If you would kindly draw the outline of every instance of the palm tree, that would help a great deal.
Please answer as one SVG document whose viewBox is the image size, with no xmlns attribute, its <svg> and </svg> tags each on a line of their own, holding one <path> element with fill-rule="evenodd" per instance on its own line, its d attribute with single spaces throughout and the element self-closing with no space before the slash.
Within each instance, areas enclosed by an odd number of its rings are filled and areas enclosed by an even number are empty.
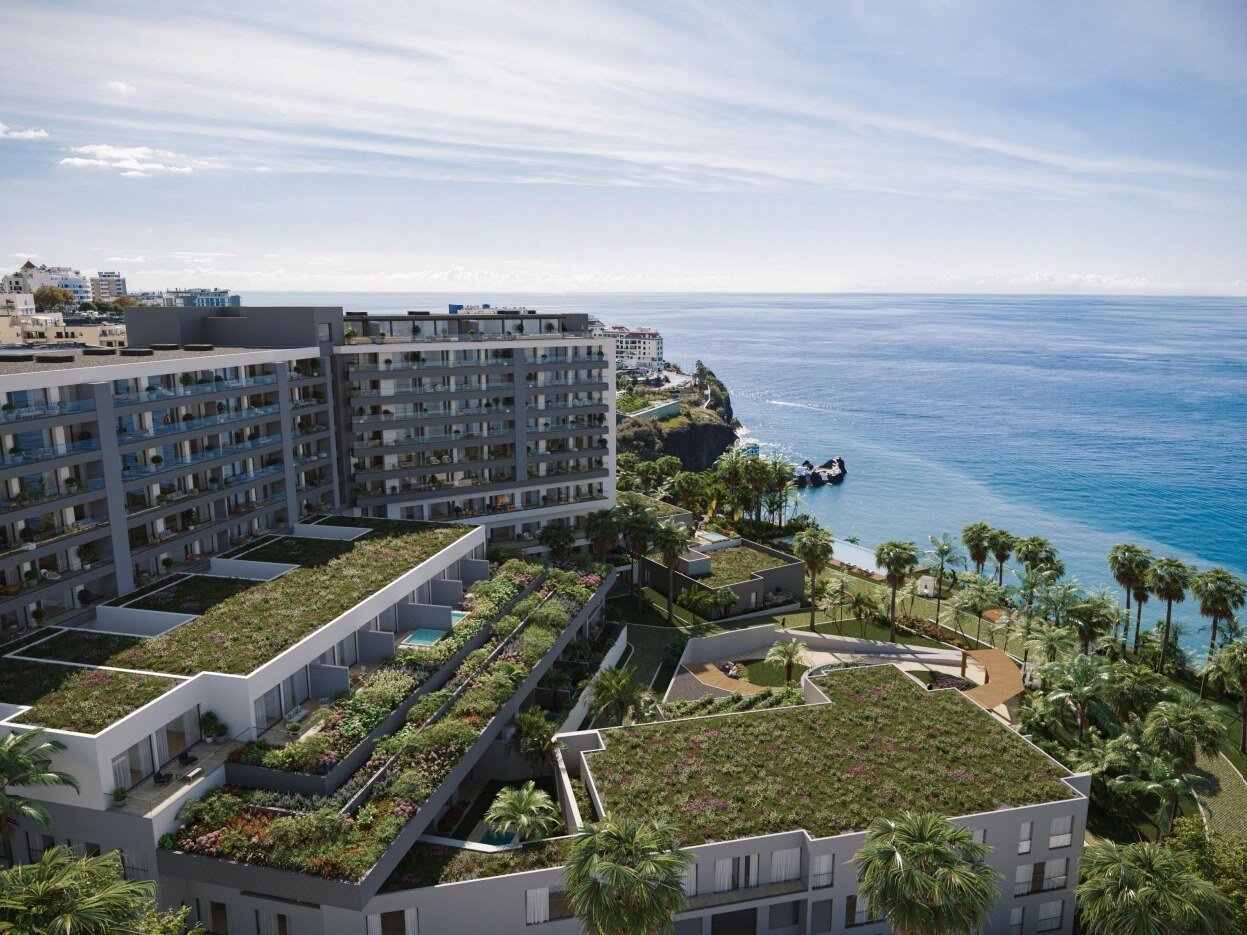
<svg viewBox="0 0 1247 935">
<path fill-rule="evenodd" d="M 565 522 L 553 521 L 546 524 L 541 530 L 538 536 L 539 543 L 548 549 L 555 558 L 565 558 L 569 554 L 576 540 L 576 534 L 573 528 Z"/>
<path fill-rule="evenodd" d="M 1247 602 L 1247 585 L 1239 578 L 1220 567 L 1193 575 L 1190 584 L 1192 594 L 1199 602 L 1199 611 L 1201 615 L 1211 620 L 1208 656 L 1215 651 L 1219 622 L 1230 617 Z M 1201 677 L 1199 697 L 1203 698 L 1206 692 L 1207 674 Z"/>
<path fill-rule="evenodd" d="M 1178 761 L 1170 757 L 1143 752 L 1139 754 L 1140 763 L 1137 772 L 1115 778 L 1109 783 L 1110 787 L 1156 800 L 1158 804 L 1155 821 L 1157 832 L 1157 842 L 1161 841 L 1170 829 L 1182 802 L 1193 800 L 1194 794 Z"/>
<path fill-rule="evenodd" d="M 786 685 L 790 685 L 793 677 L 793 670 L 796 665 L 803 664 L 807 658 L 804 645 L 798 639 L 794 638 L 787 641 L 774 643 L 768 651 L 765 657 L 766 661 L 782 664 L 785 668 Z"/>
<path fill-rule="evenodd" d="M 564 745 L 555 739 L 558 727 L 546 718 L 542 707 L 532 706 L 519 711 L 514 719 L 515 732 L 507 744 L 508 750 L 522 756 L 540 776 L 548 769 L 552 772 L 556 761 L 555 755 Z"/>
<path fill-rule="evenodd" d="M 620 524 L 620 530 L 628 549 L 635 561 L 635 569 L 632 582 L 632 589 L 637 611 L 641 611 L 642 601 L 641 578 L 641 562 L 657 529 L 657 521 L 649 510 L 634 501 L 625 507 L 625 511 Z"/>
<path fill-rule="evenodd" d="M 898 589 L 898 598 L 904 602 L 904 610 L 906 616 L 912 616 L 915 602 L 921 597 L 921 590 L 920 579 L 911 575 Z"/>
<path fill-rule="evenodd" d="M 45 740 L 46 733 L 41 727 L 21 733 L 9 733 L 0 738 L 0 835 L 7 842 L 20 819 L 29 820 L 45 828 L 50 827 L 51 817 L 44 806 L 32 799 L 9 791 L 11 787 L 67 787 L 79 792 L 79 783 L 75 777 L 67 773 L 51 769 L 51 764 L 56 754 L 66 749 L 63 744 L 55 740 Z"/>
<path fill-rule="evenodd" d="M 585 826 L 573 839 L 564 873 L 565 889 L 575 916 L 588 935 L 637 935 L 670 932 L 674 917 L 684 908 L 686 897 L 683 880 L 692 858 L 679 848 L 674 828 L 666 823 L 629 818 L 609 819 Z"/>
<path fill-rule="evenodd" d="M 129 881 L 124 878 L 119 853 L 111 852 L 100 856 L 77 858 L 67 847 L 59 846 L 45 851 L 37 863 L 14 866 L 0 874 L 0 931 L 17 935 L 112 935 L 119 932 L 136 931 L 139 922 L 153 914 L 155 887 L 151 881 Z"/>
<path fill-rule="evenodd" d="M 1022 634 L 1024 651 L 1023 664 L 1027 663 L 1029 650 L 1027 646 L 1033 621 L 1033 611 L 1036 603 L 1051 586 L 1054 580 L 1051 572 L 1046 569 L 1025 569 L 1014 572 L 1019 581 L 1014 590 L 1023 609 L 1022 626 Z"/>
<path fill-rule="evenodd" d="M 976 640 L 981 642 L 981 636 L 984 612 L 999 605 L 1003 599 L 1001 591 L 994 581 L 975 575 L 966 577 L 953 602 L 959 612 L 969 612 L 976 616 Z"/>
<path fill-rule="evenodd" d="M 612 509 L 593 511 L 585 519 L 585 534 L 589 541 L 591 551 L 599 559 L 604 558 L 617 544 L 620 532 L 620 524 L 618 511 Z"/>
<path fill-rule="evenodd" d="M 1115 633 L 1121 617 L 1121 608 L 1111 593 L 1105 588 L 1087 595 L 1070 609 L 1067 619 L 1078 633 L 1082 646 L 1082 652 L 1087 655 L 1090 651 L 1091 644 L 1111 629 Z"/>
<path fill-rule="evenodd" d="M 549 794 L 537 788 L 533 780 L 529 780 L 519 787 L 507 787 L 500 790 L 485 815 L 484 822 L 492 830 L 498 833 L 515 832 L 519 841 L 547 835 L 555 828 L 558 820 L 558 812 Z"/>
<path fill-rule="evenodd" d="M 961 540 L 971 561 L 975 565 L 975 569 L 978 574 L 982 574 L 985 563 L 990 552 L 989 544 L 992 528 L 987 523 L 979 522 L 965 526 L 961 532 Z"/>
<path fill-rule="evenodd" d="M 666 596 L 668 625 L 673 625 L 674 574 L 682 555 L 690 549 L 694 540 L 693 533 L 683 524 L 672 520 L 668 520 L 659 524 L 653 535 L 654 547 L 660 554 L 663 563 L 667 570 L 667 592 Z"/>
<path fill-rule="evenodd" d="M 1170 933 L 1214 933 L 1231 931 L 1231 907 L 1226 897 L 1196 871 L 1184 854 L 1172 848 L 1149 842 L 1126 844 L 1099 840 L 1084 851 L 1080 864 L 1081 880 L 1077 889 L 1080 930 L 1087 935 L 1166 935 Z"/>
<path fill-rule="evenodd" d="M 1151 562 L 1151 553 L 1136 545 L 1128 543 L 1113 545 L 1108 554 L 1108 565 L 1115 582 L 1123 588 L 1126 596 L 1125 609 L 1128 621 L 1130 614 L 1132 596 L 1141 588 L 1145 587 L 1147 569 Z M 1134 648 L 1137 653 L 1138 646 L 1137 627 Z M 1142 608 L 1140 604 L 1140 617 Z"/>
<path fill-rule="evenodd" d="M 750 492 L 753 506 L 755 523 L 760 525 L 763 497 L 771 482 L 772 474 L 766 462 L 757 456 L 747 456 L 742 462 L 740 472 L 740 479 L 743 484 Z"/>
<path fill-rule="evenodd" d="M 936 571 L 936 601 L 935 620 L 939 622 L 942 597 L 942 587 L 946 569 L 965 568 L 965 558 L 955 542 L 947 532 L 937 536 L 930 536 L 931 547 L 925 551 L 924 558 L 928 566 Z"/>
<path fill-rule="evenodd" d="M 1126 722 L 1133 714 L 1141 717 L 1166 696 L 1171 684 L 1167 678 L 1157 673 L 1149 667 L 1125 660 L 1120 660 L 1113 664 L 1113 673 L 1108 687 L 1107 698 L 1119 721 Z"/>
<path fill-rule="evenodd" d="M 816 592 L 818 577 L 829 566 L 834 554 L 834 541 L 830 533 L 818 527 L 811 527 L 798 533 L 794 540 L 792 550 L 794 555 L 804 563 L 809 580 L 809 585 L 811 605 L 810 610 L 810 630 L 814 630 L 816 607 Z"/>
<path fill-rule="evenodd" d="M 1166 602 L 1166 614 L 1157 672 L 1164 672 L 1171 631 L 1173 605 L 1184 601 L 1190 582 L 1192 568 L 1176 558 L 1161 558 L 1153 562 L 1146 574 L 1147 587 L 1156 598 Z"/>
<path fill-rule="evenodd" d="M 838 623 L 840 621 L 843 608 L 852 601 L 853 596 L 850 588 L 848 574 L 841 572 L 834 572 L 826 579 L 824 591 L 817 608 L 830 617 L 834 611 Z M 817 632 L 814 626 L 810 628 Z"/>
<path fill-rule="evenodd" d="M 1082 745 L 1085 729 L 1093 720 L 1101 724 L 1112 721 L 1112 712 L 1106 700 L 1111 673 L 1111 667 L 1103 661 L 1080 654 L 1066 661 L 1049 662 L 1040 672 L 1046 684 L 1051 680 L 1051 688 L 1047 693 L 1048 700 L 1071 711 L 1077 721 L 1078 743 Z"/>
<path fill-rule="evenodd" d="M 763 501 L 767 515 L 770 521 L 779 525 L 782 521 L 777 522 L 778 518 L 782 513 L 785 503 L 785 493 L 781 490 L 771 490 L 764 494 Z"/>
<path fill-rule="evenodd" d="M 872 622 L 881 628 L 889 622 L 888 609 L 884 602 L 883 596 L 877 589 L 869 588 L 853 596 L 853 608 L 861 626 L 861 636 L 865 639 L 866 625 Z"/>
<path fill-rule="evenodd" d="M 906 811 L 897 819 L 877 818 L 869 827 L 865 842 L 851 860 L 858 865 L 859 892 L 873 910 L 889 921 L 899 935 L 960 935 L 980 932 L 987 915 L 999 895 L 996 883 L 1002 877 L 985 861 L 990 847 L 975 840 L 972 828 L 955 825 L 939 814 Z"/>
<path fill-rule="evenodd" d="M 1014 543 L 1013 552 L 1014 557 L 1027 571 L 1042 570 L 1049 570 L 1059 563 L 1058 552 L 1048 539 L 1037 536 L 1033 536 L 1018 540 Z"/>
<path fill-rule="evenodd" d="M 1039 624 L 1033 628 L 1027 643 L 1030 650 L 1035 652 L 1047 663 L 1054 662 L 1060 657 L 1073 651 L 1075 644 L 1075 637 L 1071 629 L 1053 624 Z"/>
<path fill-rule="evenodd" d="M 607 715 L 612 725 L 622 724 L 629 712 L 637 708 L 643 703 L 645 688 L 638 679 L 636 666 L 629 664 L 621 668 L 604 669 L 595 676 L 587 689 L 591 694 L 589 712 L 593 719 Z"/>
<path fill-rule="evenodd" d="M 1239 748 L 1241 753 L 1247 754 L 1247 642 L 1234 642 L 1226 645 L 1217 650 L 1208 660 L 1203 670 L 1206 674 L 1237 686 L 1240 692 L 1241 700 L 1240 723 L 1241 727 Z"/>
<path fill-rule="evenodd" d="M 1053 582 L 1042 594 L 1040 600 L 1041 607 L 1045 615 L 1050 615 L 1054 623 L 1059 625 L 1066 622 L 1067 617 L 1083 598 L 1076 580 Z"/>
<path fill-rule="evenodd" d="M 896 603 L 897 589 L 917 562 L 917 552 L 915 543 L 895 540 L 890 540 L 877 546 L 875 554 L 876 566 L 884 570 L 885 579 L 891 590 L 889 618 L 889 642 L 895 642 Z"/>
<path fill-rule="evenodd" d="M 988 548 L 997 565 L 997 584 L 1003 587 L 1004 565 L 1012 554 L 1014 546 L 1017 541 L 1013 535 L 1004 529 L 993 529 L 988 538 Z"/>
<path fill-rule="evenodd" d="M 1182 691 L 1176 698 L 1159 702 L 1146 716 L 1143 737 L 1149 748 L 1175 759 L 1184 770 L 1194 766 L 1197 752 L 1212 757 L 1217 756 L 1227 728 L 1214 707 L 1188 692 Z"/>
</svg>

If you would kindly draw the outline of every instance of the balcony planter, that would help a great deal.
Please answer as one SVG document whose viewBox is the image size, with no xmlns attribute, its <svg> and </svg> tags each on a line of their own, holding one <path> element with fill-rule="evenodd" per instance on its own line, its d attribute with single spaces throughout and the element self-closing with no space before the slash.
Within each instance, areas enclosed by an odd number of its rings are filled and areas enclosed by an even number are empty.
<svg viewBox="0 0 1247 935">
<path fill-rule="evenodd" d="M 114 808 L 120 808 L 126 804 L 128 797 L 128 790 L 124 787 L 117 787 L 112 792 L 110 798 L 110 806 Z"/>
</svg>

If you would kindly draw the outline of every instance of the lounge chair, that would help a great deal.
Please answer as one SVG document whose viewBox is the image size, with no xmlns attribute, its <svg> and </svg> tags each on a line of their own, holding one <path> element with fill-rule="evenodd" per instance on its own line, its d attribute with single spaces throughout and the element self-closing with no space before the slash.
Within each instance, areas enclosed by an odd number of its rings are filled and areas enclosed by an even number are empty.
<svg viewBox="0 0 1247 935">
<path fill-rule="evenodd" d="M 161 772 L 157 771 L 154 776 L 154 782 L 158 785 L 168 785 L 174 780 L 174 773 L 170 772 Z"/>
</svg>

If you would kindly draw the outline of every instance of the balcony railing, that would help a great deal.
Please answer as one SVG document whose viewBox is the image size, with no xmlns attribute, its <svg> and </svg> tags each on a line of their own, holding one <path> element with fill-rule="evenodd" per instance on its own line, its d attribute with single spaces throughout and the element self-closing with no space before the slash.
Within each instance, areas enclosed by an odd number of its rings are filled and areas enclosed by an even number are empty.
<svg viewBox="0 0 1247 935">
<path fill-rule="evenodd" d="M 362 486 L 357 489 L 358 497 L 363 498 L 374 498 L 397 495 L 404 493 L 421 493 L 439 491 L 450 492 L 495 484 L 512 483 L 516 480 L 513 472 L 507 475 L 489 478 L 473 477 L 451 482 L 387 484 L 381 489 Z"/>
<path fill-rule="evenodd" d="M 114 404 L 121 406 L 153 401 L 161 401 L 237 389 L 268 386 L 275 384 L 278 378 L 276 374 L 264 374 L 256 377 L 214 381 L 202 384 L 180 385 L 172 389 L 163 386 L 151 387 L 139 392 L 129 392 L 114 394 Z"/>
<path fill-rule="evenodd" d="M 104 478 L 92 478 L 84 484 L 70 485 L 45 490 L 38 494 L 20 494 L 16 497 L 0 500 L 0 513 L 12 512 L 76 496 L 88 491 L 102 490 L 105 486 Z"/>
<path fill-rule="evenodd" d="M 347 338 L 346 343 L 351 346 L 418 343 L 457 342 L 476 342 L 504 340 L 537 341 L 557 339 L 580 338 L 592 337 L 591 332 L 583 331 L 554 330 L 549 332 L 521 333 L 509 332 L 499 333 L 457 334 L 436 333 L 431 335 L 394 336 L 382 336 L 361 335 Z M 380 341 L 374 339 L 381 336 Z"/>
<path fill-rule="evenodd" d="M 250 451 L 277 443 L 281 441 L 281 435 L 269 435 L 253 440 L 216 449 L 202 451 L 188 456 L 164 459 L 162 463 L 136 466 L 127 469 L 122 472 L 123 479 L 128 480 L 161 473 L 167 471 L 191 466 L 213 460 L 240 455 Z"/>
<path fill-rule="evenodd" d="M 0 458 L 0 467 L 18 466 L 65 457 L 80 453 L 98 451 L 100 442 L 96 439 L 91 439 L 66 444 L 46 446 L 39 448 L 12 451 Z"/>
<path fill-rule="evenodd" d="M 348 373 L 363 371 L 407 371 L 431 369 L 464 369 L 491 366 L 506 366 L 515 362 L 512 357 L 481 360 L 447 361 L 430 361 L 426 360 L 410 361 L 392 361 L 388 363 L 381 361 L 373 363 L 348 361 L 347 369 Z"/>
<path fill-rule="evenodd" d="M 440 393 L 514 391 L 518 385 L 512 381 L 493 381 L 482 384 L 478 383 L 452 386 L 445 384 L 423 387 L 390 388 L 373 390 L 356 390 L 351 392 L 352 398 L 384 398 L 396 396 L 418 395 Z"/>
<path fill-rule="evenodd" d="M 157 503 L 127 507 L 126 516 L 131 517 L 162 508 L 195 501 L 203 497 L 222 494 L 231 488 L 283 473 L 284 466 L 279 464 L 250 472 L 234 475 L 223 480 L 210 482 L 199 488 L 189 491 L 175 491 L 160 495 Z"/>
<path fill-rule="evenodd" d="M 544 404 L 530 404 L 525 407 L 527 412 L 536 412 L 552 410 L 575 409 L 602 406 L 606 405 L 604 402 L 600 401 L 578 402 L 548 402 Z"/>
<path fill-rule="evenodd" d="M 169 435 L 198 430 L 267 416 L 276 417 L 280 411 L 277 405 L 253 407 L 212 416 L 157 425 L 147 429 L 134 430 L 118 434 L 118 439 L 122 444 L 143 439 L 164 437 Z"/>
<path fill-rule="evenodd" d="M 231 505 L 222 516 L 210 517 L 198 523 L 193 527 L 187 526 L 163 530 L 158 533 L 149 533 L 146 540 L 131 541 L 131 549 L 136 552 L 148 550 L 188 536 L 204 535 L 211 529 L 233 520 L 286 500 L 285 491 L 262 499 Z"/>
<path fill-rule="evenodd" d="M 534 381 L 525 381 L 526 388 L 540 390 L 568 387 L 589 386 L 600 386 L 605 382 L 600 379 L 585 379 L 583 380 L 555 380 L 542 382 Z"/>
<path fill-rule="evenodd" d="M 34 538 L 15 546 L 0 545 L 0 557 L 7 557 L 25 551 L 31 551 L 58 540 L 70 538 L 93 529 L 108 525 L 107 517 L 85 519 L 52 529 L 35 533 Z"/>
<path fill-rule="evenodd" d="M 509 452 L 497 456 L 455 461 L 439 459 L 431 459 L 422 462 L 416 459 L 400 461 L 392 465 L 373 467 L 367 466 L 356 468 L 356 473 L 392 472 L 426 470 L 453 470 L 460 467 L 465 467 L 497 461 L 513 460 L 515 456 L 514 452 Z"/>
<path fill-rule="evenodd" d="M 489 407 L 465 407 L 452 411 L 424 412 L 395 412 L 359 415 L 352 415 L 351 423 L 362 423 L 396 421 L 419 419 L 442 418 L 450 420 L 473 416 L 515 415 L 515 406 L 491 406 Z"/>
<path fill-rule="evenodd" d="M 27 421 L 56 415 L 95 411 L 95 404 L 93 399 L 66 401 L 41 405 L 0 409 L 0 424 Z"/>
</svg>

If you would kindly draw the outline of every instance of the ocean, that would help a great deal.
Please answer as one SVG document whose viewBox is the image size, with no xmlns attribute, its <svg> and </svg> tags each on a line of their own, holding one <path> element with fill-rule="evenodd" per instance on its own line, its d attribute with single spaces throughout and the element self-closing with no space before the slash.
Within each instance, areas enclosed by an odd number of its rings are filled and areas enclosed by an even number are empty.
<svg viewBox="0 0 1247 935">
<path fill-rule="evenodd" d="M 1104 555 L 1115 542 L 1132 541 L 1205 568 L 1217 565 L 1247 575 L 1247 300 L 1227 298 L 944 295 L 667 294 L 545 295 L 352 293 L 249 293 L 244 303 L 341 305 L 353 311 L 443 310 L 449 302 L 488 302 L 594 313 L 609 324 L 647 325 L 663 332 L 667 358 L 687 368 L 700 358 L 728 384 L 737 416 L 766 453 L 818 463 L 840 454 L 849 468 L 844 485 L 803 491 L 800 505 L 839 537 L 857 536 L 866 547 L 891 538 L 912 539 L 925 548 L 930 536 L 981 520 L 1023 536 L 1042 535 L 1057 545 L 1071 575 L 1086 587 L 1111 583 Z M 1191 599 L 1176 611 L 1184 646 L 1201 657 L 1208 638 Z M 1154 600 L 1145 611 L 1145 627 L 1164 613 Z"/>
</svg>

